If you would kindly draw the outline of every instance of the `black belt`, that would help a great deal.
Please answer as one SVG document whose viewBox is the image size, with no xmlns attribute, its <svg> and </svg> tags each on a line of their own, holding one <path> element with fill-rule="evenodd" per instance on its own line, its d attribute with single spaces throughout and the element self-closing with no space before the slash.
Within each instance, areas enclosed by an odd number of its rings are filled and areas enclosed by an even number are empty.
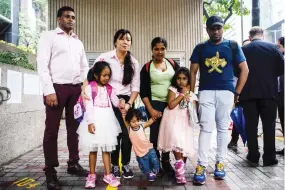
<svg viewBox="0 0 285 190">
<path fill-rule="evenodd" d="M 60 84 L 54 83 L 55 85 L 68 86 L 82 86 L 83 83 L 74 84 L 70 83 L 64 84 Z"/>
</svg>

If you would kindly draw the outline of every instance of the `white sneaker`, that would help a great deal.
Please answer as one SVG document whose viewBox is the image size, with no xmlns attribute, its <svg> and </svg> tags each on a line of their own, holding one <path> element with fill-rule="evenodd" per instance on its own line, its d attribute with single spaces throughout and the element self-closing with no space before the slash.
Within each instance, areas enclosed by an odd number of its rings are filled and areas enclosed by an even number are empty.
<svg viewBox="0 0 285 190">
<path fill-rule="evenodd" d="M 88 174 L 88 178 L 87 176 L 86 181 L 85 188 L 95 188 L 96 174 Z"/>
<path fill-rule="evenodd" d="M 104 176 L 103 181 L 110 185 L 110 186 L 114 187 L 118 187 L 120 185 L 120 181 L 118 181 L 116 177 L 111 173 L 108 175 L 104 174 Z"/>
</svg>

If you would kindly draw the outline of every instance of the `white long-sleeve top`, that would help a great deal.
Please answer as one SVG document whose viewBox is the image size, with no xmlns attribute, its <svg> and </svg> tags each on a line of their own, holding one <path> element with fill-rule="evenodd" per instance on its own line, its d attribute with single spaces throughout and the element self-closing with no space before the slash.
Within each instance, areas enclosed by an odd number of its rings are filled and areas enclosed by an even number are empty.
<svg viewBox="0 0 285 190">
<path fill-rule="evenodd" d="M 38 72 L 42 83 L 44 96 L 55 93 L 55 90 L 52 83 L 61 84 L 75 84 L 82 83 L 87 76 L 89 68 L 84 49 L 82 42 L 78 39 L 77 35 L 73 33 L 69 37 L 61 28 L 57 28 L 53 30 L 42 33 L 38 46 L 37 62 Z"/>
</svg>

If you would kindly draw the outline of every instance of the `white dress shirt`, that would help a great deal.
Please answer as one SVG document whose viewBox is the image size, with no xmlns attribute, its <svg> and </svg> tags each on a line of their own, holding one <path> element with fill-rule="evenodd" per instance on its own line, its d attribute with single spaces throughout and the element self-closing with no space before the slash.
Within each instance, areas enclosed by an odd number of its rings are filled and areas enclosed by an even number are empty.
<svg viewBox="0 0 285 190">
<path fill-rule="evenodd" d="M 38 46 L 37 63 L 38 72 L 42 83 L 44 96 L 55 93 L 55 90 L 52 83 L 61 84 L 75 84 L 82 83 L 85 78 L 86 78 L 89 68 L 84 49 L 82 42 L 78 39 L 77 35 L 73 33 L 69 37 L 61 28 L 57 28 L 53 30 L 42 33 Z"/>
<path fill-rule="evenodd" d="M 112 75 L 110 79 L 109 84 L 114 88 L 117 95 L 126 95 L 130 96 L 132 92 L 139 92 L 140 86 L 140 66 L 137 60 L 131 55 L 131 60 L 133 63 L 134 74 L 131 83 L 127 85 L 122 84 L 124 72 L 124 68 L 123 64 L 121 67 L 119 60 L 116 55 L 116 50 L 113 50 L 102 54 L 95 60 L 94 64 L 99 61 L 104 61 L 110 64 L 111 69 L 112 71 Z"/>
</svg>

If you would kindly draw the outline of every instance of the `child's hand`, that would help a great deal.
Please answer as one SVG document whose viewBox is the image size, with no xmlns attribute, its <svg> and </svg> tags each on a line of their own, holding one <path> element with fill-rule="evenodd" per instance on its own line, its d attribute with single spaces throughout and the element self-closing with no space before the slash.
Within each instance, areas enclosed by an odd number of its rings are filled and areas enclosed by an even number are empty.
<svg viewBox="0 0 285 190">
<path fill-rule="evenodd" d="M 191 98 L 190 93 L 185 92 L 187 93 L 186 94 L 184 98 L 188 103 L 190 100 L 190 96 Z"/>
<path fill-rule="evenodd" d="M 126 112 L 125 108 L 120 108 L 120 111 L 122 115 L 122 117 L 125 117 L 127 112 Z"/>
<path fill-rule="evenodd" d="M 150 118 L 149 120 L 145 122 L 144 126 L 145 128 L 150 126 L 157 120 L 154 118 Z"/>
<path fill-rule="evenodd" d="M 187 88 L 188 87 L 183 87 L 181 90 L 181 94 L 182 92 L 185 96 L 188 90 L 189 91 Z"/>
<path fill-rule="evenodd" d="M 125 107 L 125 101 L 122 97 L 119 102 L 119 107 L 120 109 L 124 109 Z"/>
<path fill-rule="evenodd" d="M 90 124 L 89 123 L 88 128 L 89 133 L 94 134 L 95 134 L 95 129 L 96 129 L 94 124 Z"/>
</svg>

